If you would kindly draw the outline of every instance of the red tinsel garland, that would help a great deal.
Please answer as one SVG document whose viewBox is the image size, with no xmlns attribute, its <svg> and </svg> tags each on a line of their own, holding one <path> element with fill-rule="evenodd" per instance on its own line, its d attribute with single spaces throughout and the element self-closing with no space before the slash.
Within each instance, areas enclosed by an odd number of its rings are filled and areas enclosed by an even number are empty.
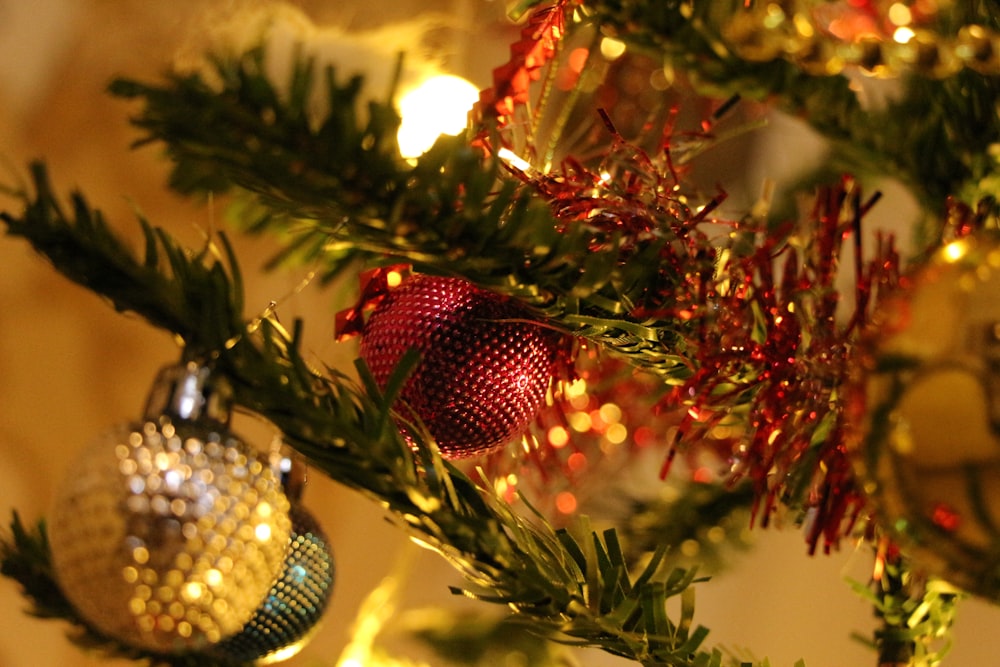
<svg viewBox="0 0 1000 667">
<path fill-rule="evenodd" d="M 540 78 L 540 72 L 554 56 L 565 30 L 568 11 L 578 3 L 574 0 L 559 0 L 550 5 L 537 9 L 531 13 L 521 33 L 521 39 L 510 46 L 511 57 L 509 61 L 493 70 L 493 86 L 481 91 L 479 100 L 472 112 L 473 124 L 480 125 L 485 121 L 496 121 L 501 127 L 510 121 L 517 107 L 528 104 L 531 84 Z"/>
<path fill-rule="evenodd" d="M 856 243 L 856 301 L 853 313 L 840 326 L 837 312 L 841 299 L 835 284 L 842 242 L 852 234 L 859 238 L 861 217 L 870 204 L 861 205 L 858 185 L 849 179 L 820 192 L 807 228 L 795 235 L 791 229 L 763 234 L 752 253 L 728 266 L 727 276 L 708 285 L 702 310 L 697 315 L 699 339 L 691 342 L 697 370 L 684 385 L 675 389 L 667 401 L 691 406 L 680 428 L 680 444 L 703 440 L 719 422 L 738 412 L 745 420 L 747 431 L 732 443 L 730 479 L 750 478 L 758 497 L 756 514 L 765 526 L 779 501 L 802 502 L 811 514 L 807 540 L 812 551 L 822 538 L 825 550 L 833 547 L 865 506 L 846 449 L 846 428 L 841 391 L 856 360 L 855 344 L 867 321 L 873 295 L 898 279 L 899 261 L 891 240 L 879 240 L 875 258 L 864 265 Z M 798 250 L 791 240 L 803 244 Z"/>
<path fill-rule="evenodd" d="M 806 510 L 810 551 L 822 540 L 826 551 L 835 546 L 865 507 L 845 446 L 845 426 L 840 390 L 855 359 L 855 345 L 879 290 L 896 281 L 900 264 L 891 239 L 879 239 L 873 261 L 861 262 L 860 220 L 874 200 L 862 203 L 859 185 L 849 178 L 820 192 L 806 223 L 771 229 L 760 219 L 726 222 L 708 217 L 724 197 L 723 193 L 697 207 L 683 194 L 671 154 L 669 127 L 660 153 L 651 157 L 619 136 L 605 113 L 603 119 L 611 137 L 607 152 L 594 168 L 570 158 L 556 172 L 544 173 L 508 164 L 509 171 L 549 202 L 558 225 L 586 225 L 595 230 L 593 251 L 601 251 L 608 234 L 614 234 L 618 260 L 624 266 L 638 248 L 659 241 L 659 276 L 631 306 L 630 318 L 649 326 L 666 326 L 680 334 L 670 344 L 689 364 L 690 376 L 669 391 L 661 406 L 664 412 L 686 409 L 662 472 L 667 472 L 675 450 L 689 451 L 704 446 L 725 454 L 728 480 L 750 479 L 757 494 L 755 516 L 765 526 L 780 502 Z M 494 90 L 483 99 L 525 104 L 529 85 L 552 54 L 563 29 L 568 3 L 557 3 L 533 15 L 507 69 L 497 70 Z M 842 299 L 835 284 L 842 244 L 853 235 L 856 266 L 854 311 L 846 316 L 839 312 Z M 702 223 L 710 221 L 730 234 L 728 240 L 709 235 Z M 493 107 L 500 129 L 514 107 Z M 738 436 L 717 437 L 720 431 L 730 434 L 734 420 L 744 427 Z"/>
<path fill-rule="evenodd" d="M 706 200 L 684 195 L 671 147 L 674 113 L 668 119 L 659 151 L 653 157 L 623 139 L 602 112 L 611 139 L 605 153 L 585 164 L 569 157 L 556 172 L 543 173 L 508 162 L 508 170 L 547 200 L 558 225 L 586 225 L 595 230 L 593 252 L 605 251 L 612 235 L 621 268 L 650 243 L 660 243 L 658 276 L 637 299 L 632 293 L 629 315 L 636 322 L 677 332 L 669 351 L 686 360 L 691 373 L 681 385 L 672 387 L 661 403 L 661 413 L 683 413 L 663 469 L 665 476 L 676 452 L 708 448 L 727 460 L 729 481 L 750 480 L 756 493 L 755 520 L 766 526 L 780 503 L 805 511 L 810 552 L 822 541 L 827 552 L 849 531 L 866 507 L 846 448 L 847 428 L 841 393 L 858 358 L 857 345 L 880 293 L 898 282 L 900 261 L 891 238 L 877 238 L 872 260 L 862 260 L 861 219 L 877 198 L 862 202 L 860 186 L 849 178 L 820 191 L 806 222 L 769 228 L 764 220 L 749 218 L 735 223 L 709 218 L 725 195 Z M 494 72 L 494 87 L 483 93 L 476 118 L 494 123 L 503 146 L 511 147 L 503 135 L 517 107 L 527 107 L 530 84 L 541 78 L 541 68 L 553 60 L 578 3 L 564 0 L 536 10 L 513 49 L 511 62 Z M 836 284 L 843 243 L 853 237 L 854 305 L 844 304 Z M 715 116 L 703 126 L 700 138 L 709 140 Z M 517 132 L 526 135 L 531 154 L 531 127 Z M 728 231 L 728 239 L 719 239 L 718 230 Z M 706 232 L 706 221 L 714 224 L 714 233 Z M 743 428 L 733 435 L 735 422 Z"/>
</svg>

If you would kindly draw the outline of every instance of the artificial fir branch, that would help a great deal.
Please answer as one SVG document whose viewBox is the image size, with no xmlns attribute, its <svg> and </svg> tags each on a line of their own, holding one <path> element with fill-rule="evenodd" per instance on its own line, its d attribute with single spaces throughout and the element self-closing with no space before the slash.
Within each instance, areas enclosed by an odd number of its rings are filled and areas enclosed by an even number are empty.
<svg viewBox="0 0 1000 667">
<path fill-rule="evenodd" d="M 629 520 L 618 529 L 622 540 L 629 545 L 628 557 L 642 560 L 661 543 L 681 545 L 687 542 L 697 544 L 697 560 L 702 567 L 708 566 L 712 570 L 720 569 L 727 558 L 729 550 L 737 551 L 748 546 L 739 537 L 749 526 L 748 509 L 753 503 L 753 489 L 749 484 L 743 484 L 733 488 L 718 484 L 692 482 L 676 493 L 676 498 L 657 498 L 650 501 L 632 500 L 628 510 Z M 667 556 L 680 564 L 691 560 L 679 550 Z M 720 529 L 726 539 L 718 539 Z M 716 530 L 715 537 L 705 534 Z"/>
<path fill-rule="evenodd" d="M 228 279 L 219 268 L 187 260 L 184 250 L 160 230 L 152 228 L 143 218 L 139 218 L 144 240 L 145 256 L 141 262 L 119 254 L 120 243 L 100 212 L 91 208 L 78 192 L 70 197 L 70 211 L 66 211 L 51 190 L 45 166 L 36 162 L 31 167 L 31 174 L 36 193 L 30 204 L 26 193 L 20 193 L 28 207 L 22 217 L 3 215 L 9 234 L 26 237 L 33 245 L 47 248 L 47 256 L 67 277 L 98 294 L 107 296 L 117 310 L 132 310 L 145 317 L 154 325 L 175 333 L 193 348 L 216 349 L 228 339 L 240 322 L 242 299 L 238 272 Z M 220 246 L 223 252 L 230 252 L 224 238 L 220 236 Z M 64 224 L 64 220 L 73 220 L 74 224 Z M 42 221 L 32 225 L 27 221 Z"/>
<path fill-rule="evenodd" d="M 319 263 L 321 273 L 336 275 L 354 258 L 374 263 L 409 261 L 424 273 L 456 274 L 489 289 L 523 299 L 552 325 L 618 353 L 674 388 L 669 407 L 694 406 L 680 425 L 681 444 L 698 443 L 722 420 L 742 417 L 750 427 L 744 439 L 752 444 L 733 475 L 747 474 L 755 482 L 762 524 L 780 500 L 798 509 L 816 497 L 822 515 L 808 541 L 831 549 L 861 504 L 844 454 L 842 414 L 837 387 L 849 367 L 853 340 L 866 321 L 875 298 L 860 299 L 851 323 L 841 328 L 834 319 L 839 297 L 833 280 L 843 237 L 860 231 L 861 212 L 870 206 L 850 179 L 819 194 L 814 220 L 767 229 L 766 221 L 751 218 L 726 224 L 729 238 L 712 239 L 703 225 L 718 199 L 695 212 L 694 203 L 675 194 L 680 186 L 672 169 L 623 140 L 604 116 L 613 148 L 597 170 L 571 160 L 559 175 L 524 172 L 471 148 L 462 137 L 442 138 L 412 166 L 380 148 L 398 122 L 387 106 L 372 102 L 367 120 L 358 111 L 360 89 L 355 80 L 340 84 L 330 69 L 313 94 L 341 102 L 317 116 L 303 88 L 318 80 L 315 63 L 303 55 L 290 66 L 295 95 L 265 74 L 266 48 L 260 47 L 239 55 L 213 60 L 210 74 L 169 74 L 158 84 L 119 80 L 112 91 L 145 103 L 133 120 L 146 134 L 141 141 L 163 140 L 178 170 L 187 174 L 210 173 L 213 187 L 239 186 L 254 230 L 275 231 L 288 239 L 287 254 Z M 899 264 L 890 241 L 879 248 L 868 282 L 882 280 Z M 327 152 L 336 148 L 354 161 L 330 161 Z"/>
<path fill-rule="evenodd" d="M 869 583 L 853 581 L 848 582 L 862 598 L 870 602 L 880 623 L 872 639 L 861 637 L 856 638 L 871 645 L 878 653 L 878 667 L 938 667 L 952 647 L 952 628 L 959 602 L 967 595 L 945 582 L 935 578 L 926 580 L 917 577 L 907 567 L 906 559 L 900 556 L 890 544 L 887 549 L 892 555 L 880 552 L 876 559 L 879 564 L 876 577 Z"/>
<path fill-rule="evenodd" d="M 145 258 L 140 260 L 105 226 L 91 223 L 102 218 L 77 194 L 72 215 L 66 215 L 53 196 L 43 166 L 34 166 L 35 195 L 24 194 L 24 215 L 0 214 L 10 233 L 24 237 L 60 271 L 66 261 L 66 275 L 109 298 L 119 310 L 135 311 L 161 327 L 179 315 L 177 334 L 189 333 L 189 353 L 211 361 L 231 378 L 237 403 L 264 416 L 280 428 L 286 441 L 332 478 L 371 497 L 389 510 L 417 541 L 439 552 L 469 579 L 468 595 L 501 603 L 532 619 L 537 628 L 556 633 L 574 643 L 599 647 L 645 664 L 705 667 L 722 664 L 722 653 L 700 649 L 706 630 L 691 627 L 693 572 L 678 569 L 662 572 L 657 558 L 633 581 L 613 531 L 598 535 L 582 523 L 576 533 L 552 531 L 538 516 L 530 522 L 446 462 L 417 434 L 415 451 L 396 430 L 389 413 L 393 388 L 398 388 L 409 367 L 405 361 L 383 396 L 361 389 L 339 374 L 315 372 L 303 359 L 298 348 L 298 326 L 291 333 L 268 316 L 247 325 L 232 318 L 242 298 L 229 270 L 210 253 L 187 253 L 162 230 L 149 232 Z M 57 591 L 49 573 L 32 569 L 23 581 L 16 563 L 48 561 L 42 542 L 15 539 L 4 548 L 4 567 L 20 581 Z M 87 274 L 105 265 L 119 267 L 115 281 L 91 281 Z M 664 610 L 668 598 L 683 598 L 681 620 L 672 622 Z M 187 331 L 195 317 L 204 318 L 205 333 L 199 338 Z M 79 622 L 72 613 L 60 606 L 58 615 Z M 71 240 L 75 251 L 68 260 L 65 250 Z"/>
<path fill-rule="evenodd" d="M 32 603 L 31 614 L 44 618 L 64 618 L 72 614 L 71 606 L 54 583 L 48 543 L 44 522 L 40 521 L 32 528 L 25 526 L 16 511 L 12 517 L 9 530 L 0 544 L 0 574 L 17 581 L 22 585 L 24 596 Z"/>
<path fill-rule="evenodd" d="M 455 273 L 524 300 L 566 330 L 615 349 L 672 384 L 693 374 L 692 333 L 711 334 L 710 323 L 681 320 L 643 297 L 662 294 L 713 262 L 657 266 L 666 249 L 683 240 L 668 223 L 636 245 L 635 238 L 589 224 L 559 225 L 550 206 L 528 185 L 498 178 L 498 162 L 482 157 L 458 139 L 443 139 L 413 167 L 400 160 L 392 143 L 398 119 L 388 104 L 370 103 L 366 119 L 358 110 L 360 80 L 340 83 L 329 68 L 318 88 L 328 97 L 329 113 L 319 120 L 309 110 L 316 68 L 308 59 L 296 60 L 287 91 L 272 84 L 264 74 L 264 50 L 258 49 L 237 59 L 215 61 L 217 85 L 195 74 L 170 76 L 159 86 L 119 80 L 112 91 L 146 103 L 135 123 L 148 133 L 142 141 L 163 140 L 175 164 L 172 185 L 185 192 L 215 192 L 237 187 L 251 194 L 252 227 L 291 233 L 285 254 L 321 262 L 323 275 L 333 277 L 359 259 L 374 262 L 408 260 L 427 272 Z M 361 367 L 362 390 L 335 372 L 317 373 L 299 355 L 297 325 L 290 333 L 268 316 L 248 329 L 242 321 L 238 279 L 203 254 L 191 258 L 166 235 L 145 225 L 145 259 L 134 262 L 80 197 L 74 197 L 71 216 L 60 210 L 41 167 L 35 167 L 36 196 L 25 195 L 25 216 L 2 215 L 11 233 L 25 236 L 71 278 L 185 339 L 190 354 L 209 356 L 232 377 L 241 403 L 276 423 L 291 444 L 332 477 L 372 497 L 393 512 L 418 540 L 441 552 L 469 577 L 471 595 L 507 604 L 566 641 L 594 645 L 649 665 L 720 664 L 720 654 L 700 651 L 704 631 L 690 628 L 690 571 L 654 580 L 650 570 L 632 583 L 613 534 L 598 536 L 588 529 L 557 533 L 522 519 L 436 456 L 429 442 L 412 451 L 396 433 L 389 415 L 393 387 L 380 397 Z M 627 11 L 646 11 L 639 30 L 628 20 L 618 26 L 623 39 L 665 52 L 706 83 L 749 96 L 775 95 L 834 139 L 861 152 L 861 159 L 918 187 L 931 210 L 959 189 L 976 191 L 991 166 L 983 162 L 979 143 L 996 140 L 996 118 L 975 116 L 995 103 L 995 81 L 967 72 L 948 83 L 913 81 L 907 96 L 877 114 L 861 108 L 843 80 L 808 76 L 783 60 L 751 66 L 720 49 L 720 15 L 706 3 L 672 4 L 652 22 L 651 8 L 638 3 Z M 807 319 L 785 319 L 784 332 L 777 328 L 790 304 L 812 306 L 821 301 L 789 289 L 779 296 L 750 287 L 751 341 L 763 348 L 778 332 L 792 340 Z M 784 413 L 806 461 L 793 470 L 790 501 L 804 494 L 816 459 L 838 445 L 827 418 L 807 423 Z M 766 394 L 741 353 L 724 374 L 710 367 L 705 399 L 724 392 L 728 380 L 740 379 L 745 396 Z M 895 114 L 921 112 L 933 101 L 931 130 L 900 138 L 887 131 Z M 595 2 L 586 6 L 603 26 L 617 26 L 618 4 Z M 674 623 L 662 613 L 667 597 L 681 596 L 682 618 Z M 786 283 L 795 279 L 795 256 L 786 263 Z M 823 369 L 810 369 L 815 379 L 834 385 Z M 786 252 L 779 240 L 760 252 Z M 836 417 L 836 396 L 823 409 Z M 744 274 L 749 287 L 757 274 Z"/>
<path fill-rule="evenodd" d="M 629 308 L 641 303 L 652 284 L 659 292 L 685 276 L 665 271 L 653 261 L 660 248 L 678 239 L 669 227 L 651 234 L 641 249 L 635 248 L 627 237 L 580 224 L 561 228 L 554 223 L 548 204 L 512 179 L 498 180 L 498 160 L 485 159 L 461 137 L 444 137 L 412 166 L 383 147 L 385 138 L 394 135 L 399 120 L 389 105 L 370 101 L 366 121 L 358 111 L 360 90 L 354 79 L 340 84 L 330 68 L 315 93 L 337 101 L 322 120 L 310 119 L 309 96 L 290 96 L 264 74 L 265 51 L 261 47 L 234 58 L 213 60 L 217 72 L 210 79 L 225 82 L 221 90 L 197 74 L 170 74 L 159 85 L 119 79 L 111 87 L 116 95 L 143 100 L 144 108 L 132 121 L 148 134 L 141 142 L 163 140 L 174 163 L 174 184 L 183 176 L 185 190 L 220 191 L 237 186 L 254 198 L 242 210 L 251 231 L 275 231 L 292 238 L 285 252 L 301 260 L 319 260 L 321 275 L 336 276 L 359 257 L 374 262 L 406 260 L 425 272 L 457 274 L 492 290 L 514 296 L 539 309 L 550 323 L 561 323 L 571 334 L 593 338 L 674 383 L 690 373 L 683 359 L 668 348 L 682 322 L 634 317 Z M 315 64 L 304 57 L 293 65 L 294 80 L 315 81 Z M 602 242 L 601 254 L 591 252 L 598 238 Z"/>
</svg>

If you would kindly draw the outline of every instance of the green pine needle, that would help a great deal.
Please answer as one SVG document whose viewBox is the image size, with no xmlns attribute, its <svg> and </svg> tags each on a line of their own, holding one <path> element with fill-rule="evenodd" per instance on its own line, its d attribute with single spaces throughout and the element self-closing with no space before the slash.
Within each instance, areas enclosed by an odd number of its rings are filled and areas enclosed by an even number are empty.
<svg viewBox="0 0 1000 667">
<path fill-rule="evenodd" d="M 215 60 L 213 78 L 225 82 L 221 90 L 196 74 L 173 74 L 156 84 L 120 79 L 110 86 L 113 94 L 143 101 L 144 109 L 132 120 L 146 135 L 138 142 L 163 141 L 174 164 L 173 185 L 185 193 L 235 191 L 242 195 L 238 209 L 245 231 L 277 233 L 286 243 L 274 261 L 311 262 L 325 280 L 341 274 L 361 259 L 371 263 L 409 262 L 424 273 L 458 275 L 487 288 L 519 298 L 573 335 L 592 339 L 673 382 L 691 372 L 683 357 L 670 348 L 681 324 L 676 321 L 640 320 L 630 317 L 623 304 L 639 304 L 645 295 L 666 289 L 665 281 L 686 279 L 666 274 L 655 259 L 661 246 L 677 240 L 667 226 L 637 250 L 625 248 L 621 239 L 609 235 L 600 254 L 592 251 L 599 230 L 583 223 L 558 229 L 546 203 L 529 187 L 498 175 L 499 164 L 468 146 L 464 137 L 443 137 L 412 165 L 400 158 L 393 142 L 399 120 L 390 104 L 370 101 L 363 115 L 358 79 L 340 82 L 329 67 L 321 78 L 313 61 L 303 58 L 294 64 L 292 80 L 313 83 L 312 95 L 290 96 L 264 74 L 265 51 L 261 47 L 236 58 Z M 324 95 L 336 101 L 321 119 L 311 118 L 310 98 Z"/>
<path fill-rule="evenodd" d="M 136 256 L 77 194 L 70 214 L 55 200 L 43 166 L 33 166 L 34 195 L 24 194 L 24 214 L 0 213 L 9 233 L 23 237 L 69 278 L 109 298 L 117 309 L 137 312 L 151 322 L 187 339 L 188 353 L 218 367 L 232 382 L 237 403 L 276 424 L 287 442 L 331 478 L 362 493 L 384 506 L 416 541 L 440 553 L 468 578 L 470 596 L 506 605 L 535 626 L 571 642 L 598 647 L 648 665 L 718 665 L 719 652 L 700 649 L 707 631 L 691 628 L 693 571 L 660 568 L 657 556 L 634 581 L 630 579 L 615 532 L 598 535 L 584 522 L 573 533 L 555 532 L 538 517 L 528 520 L 439 457 L 425 432 L 414 431 L 415 450 L 397 431 L 390 416 L 393 387 L 398 387 L 417 359 L 411 356 L 401 364 L 386 396 L 339 374 L 312 369 L 298 348 L 300 324 L 289 331 L 268 316 L 251 324 L 237 319 L 242 300 L 234 258 L 228 253 L 186 252 L 165 232 L 140 223 L 146 231 L 143 257 Z M 41 530 L 31 535 L 15 518 L 12 538 L 3 545 L 3 573 L 19 581 L 42 615 L 67 619 L 83 629 L 79 639 L 118 656 L 147 657 L 88 630 L 60 595 L 49 568 L 48 547 Z M 682 618 L 672 621 L 664 609 L 668 600 L 681 595 Z M 175 666 L 199 663 L 200 655 L 170 659 Z M 113 280 L 98 274 L 104 267 L 113 267 Z M 227 255 L 225 266 L 217 255 Z"/>
</svg>

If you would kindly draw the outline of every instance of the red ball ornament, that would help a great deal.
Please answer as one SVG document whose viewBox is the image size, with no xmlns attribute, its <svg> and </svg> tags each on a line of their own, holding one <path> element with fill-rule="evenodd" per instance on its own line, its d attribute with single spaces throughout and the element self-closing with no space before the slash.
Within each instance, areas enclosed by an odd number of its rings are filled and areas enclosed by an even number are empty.
<svg viewBox="0 0 1000 667">
<path fill-rule="evenodd" d="M 559 334 L 529 321 L 532 314 L 521 304 L 478 287 L 464 279 L 413 275 L 381 301 L 362 330 L 361 354 L 379 386 L 384 388 L 404 353 L 413 348 L 422 358 L 406 382 L 395 407 L 404 420 L 417 416 L 433 435 L 443 456 L 453 459 L 485 454 L 506 444 L 523 432 L 538 414 L 552 379 L 560 340 Z"/>
</svg>

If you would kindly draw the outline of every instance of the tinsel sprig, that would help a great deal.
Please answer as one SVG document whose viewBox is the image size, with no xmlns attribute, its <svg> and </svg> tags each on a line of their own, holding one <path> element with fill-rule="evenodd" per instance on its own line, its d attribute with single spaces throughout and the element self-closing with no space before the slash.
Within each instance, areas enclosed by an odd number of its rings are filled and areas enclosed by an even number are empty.
<svg viewBox="0 0 1000 667">
<path fill-rule="evenodd" d="M 940 579 L 920 577 L 908 567 L 906 559 L 900 556 L 895 547 L 883 541 L 876 556 L 877 566 L 872 581 L 865 583 L 852 580 L 848 582 L 858 595 L 873 605 L 875 615 L 882 622 L 871 639 L 861 636 L 855 638 L 869 644 L 879 652 L 879 665 L 905 664 L 913 667 L 935 667 L 940 666 L 952 647 L 952 631 L 958 605 L 968 595 Z"/>
<path fill-rule="evenodd" d="M 404 362 L 383 395 L 377 392 L 362 366 L 360 387 L 339 373 L 313 370 L 299 349 L 301 327 L 288 331 L 268 314 L 246 322 L 231 318 L 242 301 L 235 270 L 211 252 L 186 252 L 165 232 L 147 227 L 145 257 L 138 257 L 104 225 L 90 224 L 103 218 L 77 194 L 70 215 L 54 199 L 44 166 L 33 166 L 34 193 L 23 193 L 23 214 L 0 213 L 9 233 L 20 235 L 59 269 L 68 261 L 66 276 L 109 298 L 117 309 L 137 312 L 159 326 L 169 326 L 175 314 L 183 324 L 203 316 L 201 337 L 190 336 L 188 354 L 201 356 L 231 378 L 237 403 L 273 422 L 287 442 L 331 478 L 361 492 L 385 507 L 416 541 L 444 555 L 469 581 L 464 594 L 502 604 L 570 642 L 598 647 L 646 665 L 709 666 L 722 664 L 722 653 L 701 648 L 707 630 L 692 625 L 694 572 L 680 569 L 662 571 L 657 557 L 635 578 L 629 572 L 615 532 L 595 533 L 584 521 L 571 530 L 553 530 L 539 517 L 525 518 L 439 457 L 424 433 L 412 434 L 415 450 L 395 429 L 390 413 L 393 396 L 414 359 Z M 18 562 L 47 562 L 42 541 L 14 539 L 4 551 L 5 571 Z M 24 579 L 15 568 L 17 579 L 34 590 L 58 591 L 48 572 L 32 569 Z M 120 267 L 115 280 L 90 281 L 82 267 L 106 266 Z M 681 598 L 681 617 L 673 621 L 666 612 L 667 600 Z M 75 242 L 72 260 L 64 256 L 67 240 L 100 238 L 100 243 Z M 78 622 L 70 610 L 60 606 L 57 615 Z M 174 333 L 184 335 L 190 325 L 176 325 Z"/>
<path fill-rule="evenodd" d="M 737 94 L 749 99 L 765 100 L 810 124 L 831 140 L 834 151 L 830 159 L 842 171 L 895 177 L 905 183 L 931 212 L 942 213 L 945 199 L 960 192 L 972 203 L 984 195 L 996 195 L 995 185 L 986 180 L 997 168 L 993 160 L 984 158 L 983 147 L 1000 142 L 1000 120 L 994 110 L 1000 97 L 1000 68 L 988 75 L 968 68 L 940 78 L 915 74 L 900 77 L 901 86 L 888 96 L 884 105 L 861 103 L 855 83 L 839 71 L 803 67 L 779 56 L 758 60 L 744 58 L 732 40 L 732 27 L 753 13 L 753 5 L 738 1 L 695 0 L 683 2 L 592 0 L 563 3 L 575 6 L 583 20 L 596 23 L 604 33 L 660 58 L 688 75 L 699 91 L 722 98 Z M 964 20 L 996 29 L 997 15 L 978 2 L 960 2 L 949 5 L 944 22 L 960 25 Z M 825 60 L 836 56 L 827 52 L 816 56 Z M 766 31 L 762 22 L 753 28 L 761 34 Z M 524 6 L 552 4 L 535 0 Z"/>
</svg>

